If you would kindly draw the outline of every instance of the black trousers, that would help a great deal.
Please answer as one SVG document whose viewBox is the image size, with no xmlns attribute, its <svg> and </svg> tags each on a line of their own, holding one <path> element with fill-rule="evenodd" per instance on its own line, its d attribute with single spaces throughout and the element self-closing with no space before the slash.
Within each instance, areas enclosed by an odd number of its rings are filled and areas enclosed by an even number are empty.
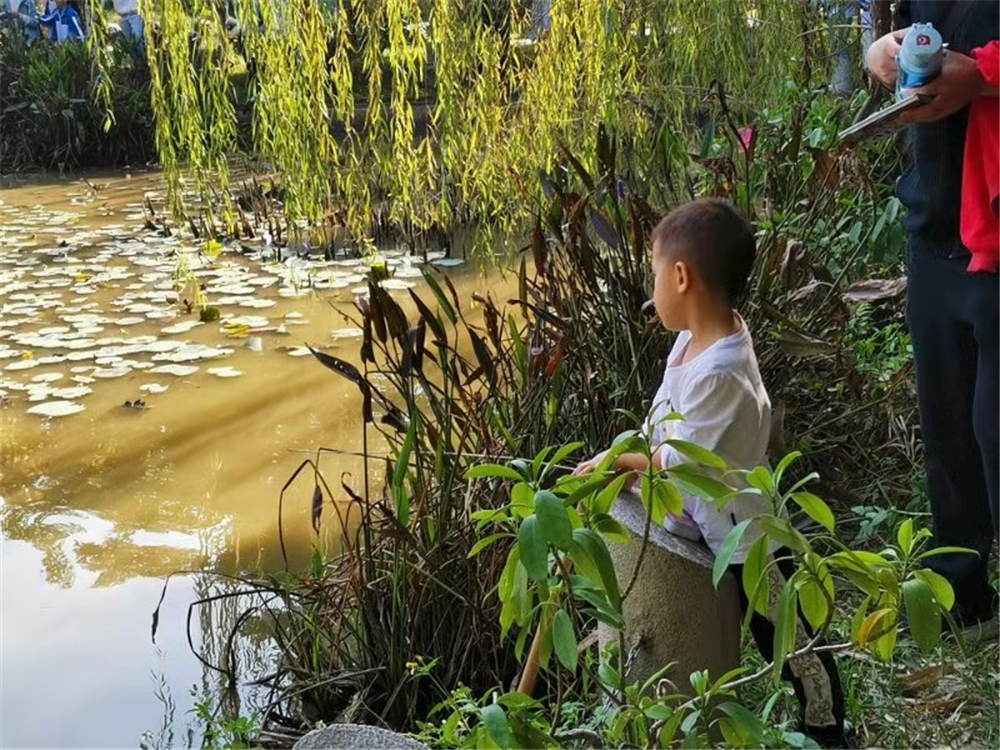
<svg viewBox="0 0 1000 750">
<path fill-rule="evenodd" d="M 987 562 L 998 527 L 998 437 L 1000 373 L 998 363 L 1000 303 L 997 274 L 966 272 L 968 258 L 945 258 L 911 245 L 907 252 L 908 288 L 907 318 L 914 350 L 920 422 L 936 544 L 974 548 L 980 556 L 953 554 L 929 557 L 928 564 L 952 582 L 958 606 L 976 611 L 993 602 L 987 575 Z"/>
<path fill-rule="evenodd" d="M 785 663 L 781 677 L 791 682 L 800 706 L 800 722 L 805 732 L 824 747 L 842 747 L 845 740 L 844 736 L 845 704 L 842 684 L 834 656 L 828 652 L 820 652 L 801 659 L 795 664 Z M 773 661 L 775 628 L 773 622 L 759 613 L 754 613 L 749 626 L 755 642 L 765 661 Z M 794 572 L 794 567 L 785 548 L 774 552 L 779 573 L 786 581 Z M 730 569 L 736 578 L 744 616 L 749 606 L 749 600 L 740 582 L 742 578 L 742 565 L 732 565 Z M 806 636 L 811 638 L 814 634 L 800 610 L 799 619 Z M 775 594 L 777 581 L 771 580 L 771 593 Z"/>
</svg>

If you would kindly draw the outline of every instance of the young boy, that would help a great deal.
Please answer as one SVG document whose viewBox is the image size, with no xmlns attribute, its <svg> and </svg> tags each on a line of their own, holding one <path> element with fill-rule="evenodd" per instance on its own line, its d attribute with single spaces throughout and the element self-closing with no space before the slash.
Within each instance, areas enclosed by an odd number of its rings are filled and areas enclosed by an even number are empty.
<svg viewBox="0 0 1000 750">
<path fill-rule="evenodd" d="M 647 424 L 652 426 L 653 461 L 657 469 L 667 469 L 688 460 L 663 442 L 670 437 L 685 440 L 716 452 L 733 469 L 752 469 L 767 462 L 771 409 L 745 322 L 733 308 L 745 288 L 755 257 L 755 241 L 751 226 L 729 201 L 703 198 L 673 210 L 652 232 L 652 257 L 655 309 L 665 328 L 680 332 L 668 357 L 662 383 L 656 394 Z M 818 739 L 840 743 L 844 714 L 843 696 L 835 664 L 829 653 L 795 660 L 788 672 L 800 701 L 807 731 Z M 669 517 L 666 526 L 671 532 L 695 540 L 701 537 L 716 555 L 730 530 L 742 521 L 770 512 L 770 503 L 757 495 L 748 495 L 729 501 L 721 511 L 713 503 L 685 495 L 684 518 Z M 770 660 L 773 649 L 773 625 L 758 613 L 750 625 L 761 652 Z M 644 454 L 623 454 L 617 461 L 618 472 L 645 471 L 649 464 Z M 752 523 L 732 559 L 738 567 L 762 532 Z M 576 475 L 596 469 L 607 452 L 577 466 Z M 683 415 L 683 421 L 661 419 L 672 411 Z"/>
</svg>

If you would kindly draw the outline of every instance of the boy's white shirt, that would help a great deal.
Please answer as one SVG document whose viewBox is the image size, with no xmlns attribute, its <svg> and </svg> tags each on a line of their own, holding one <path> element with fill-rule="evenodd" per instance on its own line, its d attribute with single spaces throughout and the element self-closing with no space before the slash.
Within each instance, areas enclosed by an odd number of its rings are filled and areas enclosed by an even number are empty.
<svg viewBox="0 0 1000 750">
<path fill-rule="evenodd" d="M 689 330 L 680 333 L 667 359 L 663 380 L 655 396 L 647 424 L 653 426 L 652 444 L 655 449 L 670 438 L 685 440 L 713 451 L 733 469 L 750 469 L 766 464 L 771 421 L 771 405 L 760 375 L 751 337 L 744 321 L 739 317 L 740 331 L 718 340 L 688 362 L 681 363 L 691 338 Z M 720 513 L 711 502 L 685 494 L 685 508 L 698 526 L 709 548 L 717 554 L 727 534 L 738 522 L 771 512 L 769 501 L 756 495 L 741 495 L 727 502 Z M 750 547 L 762 534 L 757 524 L 750 524 L 732 558 L 733 563 L 743 563 Z M 662 466 L 666 468 L 690 461 L 669 445 L 662 450 Z M 671 412 L 680 412 L 684 420 L 663 420 Z M 725 482 L 741 487 L 736 477 L 729 476 Z"/>
</svg>

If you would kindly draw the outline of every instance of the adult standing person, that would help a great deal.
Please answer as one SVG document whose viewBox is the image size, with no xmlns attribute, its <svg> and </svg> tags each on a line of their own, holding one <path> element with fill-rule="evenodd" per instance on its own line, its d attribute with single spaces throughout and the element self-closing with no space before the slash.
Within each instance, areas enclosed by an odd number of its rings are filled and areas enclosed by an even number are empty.
<svg viewBox="0 0 1000 750">
<path fill-rule="evenodd" d="M 898 195 L 908 210 L 903 222 L 907 234 L 908 320 L 915 358 L 919 412 L 936 545 L 970 547 L 980 554 L 943 554 L 928 559 L 928 563 L 951 582 L 957 598 L 952 612 L 968 639 L 996 638 L 998 631 L 998 599 L 988 577 L 988 561 L 998 530 L 998 438 L 1000 371 L 998 367 L 1000 299 L 996 269 L 970 272 L 970 254 L 960 238 L 963 159 L 969 104 L 983 96 L 997 96 L 997 89 L 988 86 L 971 52 L 1000 37 L 1000 7 L 995 0 L 901 0 L 898 5 L 895 31 L 874 42 L 867 57 L 869 69 L 885 86 L 895 87 L 898 70 L 896 56 L 909 25 L 919 22 L 931 22 L 949 45 L 939 77 L 918 91 L 935 99 L 907 116 L 913 151 L 913 164 L 897 183 Z"/>
<path fill-rule="evenodd" d="M 122 35 L 133 42 L 137 51 L 141 55 L 145 52 L 144 22 L 138 10 L 138 0 L 113 0 L 113 6 L 116 13 L 120 16 Z"/>
</svg>

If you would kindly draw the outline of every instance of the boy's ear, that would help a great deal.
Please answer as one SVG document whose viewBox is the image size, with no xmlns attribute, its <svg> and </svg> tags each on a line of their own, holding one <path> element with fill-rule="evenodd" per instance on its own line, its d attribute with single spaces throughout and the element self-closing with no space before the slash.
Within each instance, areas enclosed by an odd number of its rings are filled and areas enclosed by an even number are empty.
<svg viewBox="0 0 1000 750">
<path fill-rule="evenodd" d="M 673 271 L 676 289 L 678 293 L 683 293 L 690 289 L 691 283 L 691 273 L 689 265 L 683 261 L 676 261 L 673 265 Z"/>
</svg>

